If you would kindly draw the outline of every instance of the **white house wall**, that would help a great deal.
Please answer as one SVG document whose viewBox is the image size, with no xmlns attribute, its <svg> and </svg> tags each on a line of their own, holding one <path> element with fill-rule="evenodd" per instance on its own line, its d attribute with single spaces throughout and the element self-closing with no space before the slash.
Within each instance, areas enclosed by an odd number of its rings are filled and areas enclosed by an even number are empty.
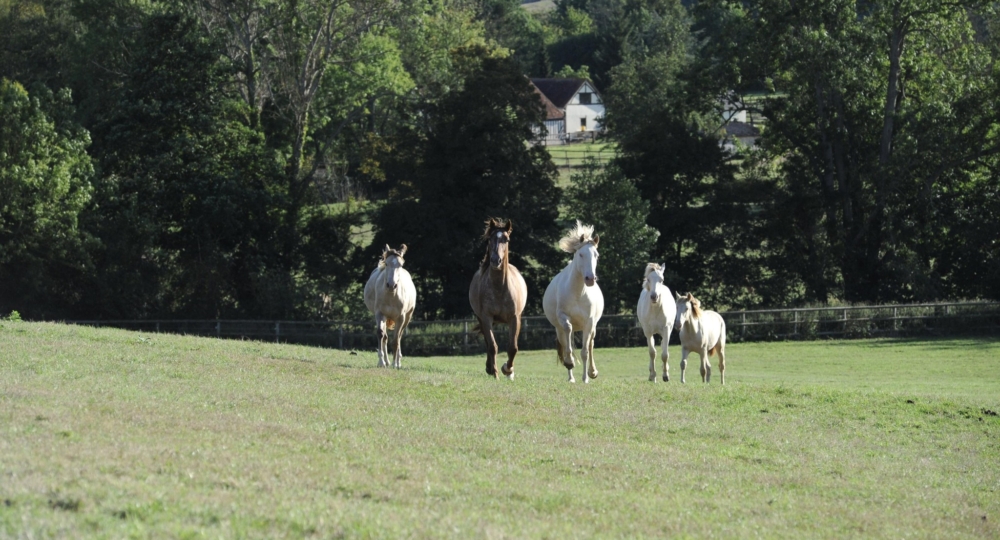
<svg viewBox="0 0 1000 540">
<path fill-rule="evenodd" d="M 605 115 L 605 108 L 600 97 L 589 84 L 585 83 L 570 100 L 565 109 L 566 128 L 567 132 L 577 132 L 581 131 L 581 119 L 586 117 L 586 131 L 600 131 L 601 127 L 597 119 Z M 580 104 L 579 93 L 588 92 L 592 94 L 592 103 L 588 105 Z"/>
</svg>

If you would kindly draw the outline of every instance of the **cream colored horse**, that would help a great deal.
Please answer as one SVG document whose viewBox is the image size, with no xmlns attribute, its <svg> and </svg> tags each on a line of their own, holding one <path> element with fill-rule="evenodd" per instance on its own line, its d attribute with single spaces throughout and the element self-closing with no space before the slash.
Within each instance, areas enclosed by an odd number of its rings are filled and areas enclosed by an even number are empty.
<svg viewBox="0 0 1000 540">
<path fill-rule="evenodd" d="M 379 341 L 379 367 L 387 367 L 391 365 L 401 369 L 401 340 L 405 329 L 412 319 L 416 300 L 416 291 L 410 275 L 403 267 L 404 261 L 403 256 L 408 249 L 404 243 L 399 250 L 393 250 L 386 244 L 377 267 L 371 274 L 364 291 L 364 301 L 369 310 L 375 315 L 376 335 Z M 388 358 L 388 330 L 392 330 L 396 325 L 395 346 L 392 365 Z"/>
<path fill-rule="evenodd" d="M 649 263 L 646 268 L 643 289 L 638 302 L 636 314 L 647 341 L 649 356 L 649 381 L 656 381 L 655 361 L 656 351 L 655 335 L 659 334 L 661 338 L 661 358 L 663 366 L 662 379 L 669 382 L 669 357 L 668 346 L 675 319 L 677 313 L 675 300 L 672 293 L 664 283 L 663 271 L 666 266 L 653 263 Z"/>
<path fill-rule="evenodd" d="M 584 226 L 578 220 L 575 226 L 559 243 L 561 250 L 574 255 L 568 265 L 554 277 L 544 293 L 543 308 L 547 319 L 557 330 L 557 349 L 558 361 L 568 369 L 568 382 L 575 382 L 573 370 L 575 364 L 572 350 L 574 331 L 580 331 L 582 338 L 581 356 L 584 366 L 584 382 L 588 383 L 590 379 L 598 376 L 593 350 L 597 324 L 603 312 L 604 298 L 597 281 L 596 272 L 599 236 L 593 233 L 593 226 Z"/>
<path fill-rule="evenodd" d="M 711 369 L 709 358 L 717 352 L 719 356 L 719 364 L 721 375 L 721 383 L 725 385 L 725 323 L 721 316 L 716 312 L 701 309 L 699 301 L 689 293 L 685 297 L 677 297 L 677 315 L 675 321 L 675 329 L 681 331 L 679 335 L 682 348 L 681 371 L 682 377 L 680 382 L 685 383 L 685 371 L 689 352 L 695 352 L 699 354 L 701 361 L 701 373 L 703 382 L 708 383 L 710 379 Z"/>
</svg>

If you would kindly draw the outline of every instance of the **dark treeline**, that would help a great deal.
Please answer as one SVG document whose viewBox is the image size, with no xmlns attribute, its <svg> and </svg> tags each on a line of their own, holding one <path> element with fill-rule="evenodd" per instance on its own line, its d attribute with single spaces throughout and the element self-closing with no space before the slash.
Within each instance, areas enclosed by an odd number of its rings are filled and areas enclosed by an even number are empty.
<svg viewBox="0 0 1000 540">
<path fill-rule="evenodd" d="M 577 218 L 595 225 L 602 239 L 600 273 L 609 313 L 633 310 L 645 261 L 665 262 L 670 287 L 694 291 L 715 309 L 1000 297 L 1000 4 L 984 0 L 800 1 L 558 0 L 553 11 L 531 14 L 516 0 L 145 0 L 0 0 L 0 316 L 15 309 L 28 318 L 364 318 L 361 289 L 382 245 L 408 243 L 407 265 L 418 288 L 418 318 L 467 317 L 467 287 L 484 249 L 479 238 L 487 216 L 513 219 L 512 259 L 529 281 L 529 313 L 540 312 L 541 291 L 567 258 L 554 248 L 561 231 Z M 531 144 L 544 114 L 526 76 L 588 77 L 598 85 L 607 106 L 606 136 L 618 149 L 612 162 L 583 168 L 564 189 L 546 148 Z M 746 112 L 762 133 L 757 146 L 732 152 L 722 148 L 726 112 Z"/>
</svg>

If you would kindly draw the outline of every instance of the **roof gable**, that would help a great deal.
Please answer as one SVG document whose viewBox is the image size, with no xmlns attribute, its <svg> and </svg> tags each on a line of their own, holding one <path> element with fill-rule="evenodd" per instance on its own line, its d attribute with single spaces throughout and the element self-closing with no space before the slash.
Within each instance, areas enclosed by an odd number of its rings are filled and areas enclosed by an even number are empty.
<svg viewBox="0 0 1000 540">
<path fill-rule="evenodd" d="M 553 104 L 560 109 L 564 109 L 569 102 L 576 93 L 584 84 L 589 82 L 585 79 L 562 79 L 540 78 L 534 78 L 530 80 L 538 90 Z"/>
</svg>

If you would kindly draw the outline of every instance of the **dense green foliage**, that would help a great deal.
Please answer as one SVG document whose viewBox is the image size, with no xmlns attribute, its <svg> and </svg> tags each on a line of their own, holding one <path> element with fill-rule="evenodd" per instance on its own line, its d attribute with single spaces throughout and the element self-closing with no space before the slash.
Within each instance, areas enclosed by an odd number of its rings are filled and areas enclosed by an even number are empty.
<svg viewBox="0 0 1000 540">
<path fill-rule="evenodd" d="M 4 80 L 0 127 L 0 313 L 17 309 L 27 317 L 361 317 L 359 287 L 382 243 L 408 243 L 422 317 L 468 316 L 465 288 L 479 258 L 482 221 L 491 216 L 514 219 L 513 257 L 529 283 L 529 311 L 537 313 L 542 290 L 563 262 L 554 245 L 560 229 L 576 218 L 598 225 L 609 312 L 632 310 L 635 283 L 645 261 L 667 262 L 668 286 L 694 291 L 714 309 L 850 302 L 919 301 L 950 298 L 1000 298 L 1000 7 L 989 1 L 878 0 L 873 2 L 758 0 L 558 0 L 550 12 L 527 11 L 517 0 L 282 0 L 109 2 L 105 0 L 0 0 L 0 79 Z M 604 135 L 619 151 L 606 170 L 586 169 L 564 194 L 547 153 L 533 144 L 541 111 L 525 77 L 590 77 L 605 99 Z M 755 149 L 725 150 L 725 112 L 746 112 L 761 134 Z"/>
<path fill-rule="evenodd" d="M 66 299 L 80 297 L 79 281 L 90 269 L 88 252 L 89 237 L 79 226 L 80 214 L 91 200 L 93 168 L 85 147 L 90 143 L 89 135 L 72 121 L 66 109 L 70 107 L 69 91 L 63 91 L 55 95 L 43 86 L 37 87 L 33 96 L 16 82 L 0 78 L 0 217 L 0 297 L 11 305 L 36 305 L 29 313 L 57 316 L 62 314 L 58 308 Z"/>
</svg>

